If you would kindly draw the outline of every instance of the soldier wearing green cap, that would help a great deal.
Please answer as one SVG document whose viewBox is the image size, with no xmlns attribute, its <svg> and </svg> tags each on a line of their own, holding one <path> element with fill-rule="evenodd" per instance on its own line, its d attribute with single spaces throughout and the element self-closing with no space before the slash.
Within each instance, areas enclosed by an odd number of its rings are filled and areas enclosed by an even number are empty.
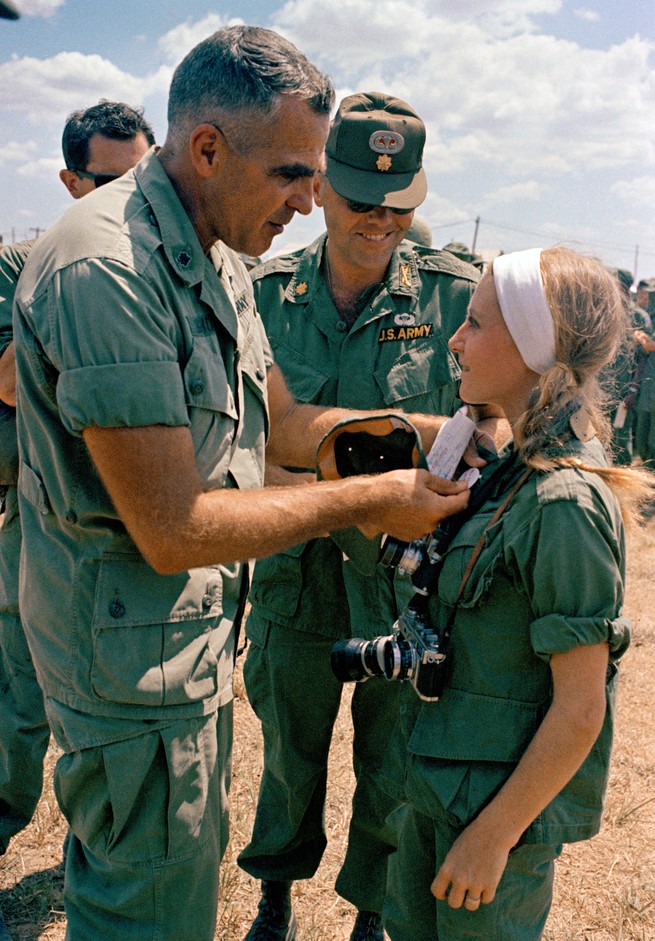
<svg viewBox="0 0 655 941">
<path fill-rule="evenodd" d="M 303 250 L 269 260 L 251 273 L 256 297 L 276 359 L 296 399 L 308 403 L 450 415 L 455 405 L 458 369 L 445 344 L 462 322 L 479 274 L 476 269 L 447 253 L 405 241 L 416 208 L 426 199 L 427 183 L 422 161 L 425 138 L 424 122 L 408 104 L 390 95 L 373 92 L 348 96 L 340 104 L 326 144 L 326 170 L 315 183 L 315 202 L 323 208 L 327 231 Z M 412 587 L 379 566 L 370 578 L 360 574 L 331 538 L 318 538 L 258 563 L 250 598 L 252 606 L 246 629 L 250 642 L 244 673 L 249 698 L 263 726 L 264 768 L 252 838 L 238 859 L 243 869 L 262 881 L 262 899 L 247 941 L 291 941 L 296 932 L 290 897 L 291 882 L 314 876 L 327 843 L 323 819 L 329 745 L 342 691 L 330 668 L 330 649 L 339 638 L 388 634 Z M 350 941 L 383 939 L 380 915 L 385 893 L 387 862 L 396 845 L 396 830 L 390 817 L 401 805 L 390 793 L 395 772 L 386 750 L 396 720 L 398 685 L 374 678 L 355 688 L 352 705 L 354 728 L 353 757 L 356 781 L 346 856 L 335 889 L 359 910 Z M 278 482 L 286 472 L 268 467 L 267 476 Z"/>
</svg>

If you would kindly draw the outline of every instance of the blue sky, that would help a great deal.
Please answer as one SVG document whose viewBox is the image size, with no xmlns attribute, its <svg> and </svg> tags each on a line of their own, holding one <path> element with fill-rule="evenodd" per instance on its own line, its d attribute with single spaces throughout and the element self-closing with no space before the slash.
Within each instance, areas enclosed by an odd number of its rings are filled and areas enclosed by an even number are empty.
<svg viewBox="0 0 655 941">
<path fill-rule="evenodd" d="M 166 94 L 172 70 L 189 48 L 223 24 L 243 21 L 275 28 L 289 37 L 334 80 L 338 98 L 357 90 L 389 91 L 405 99 L 423 116 L 428 132 L 425 160 L 430 194 L 418 213 L 430 223 L 437 247 L 454 239 L 471 244 L 477 227 L 477 250 L 513 250 L 560 241 L 601 257 L 605 263 L 636 270 L 639 277 L 655 275 L 655 4 L 650 0 L 289 0 L 285 3 L 237 0 L 14 0 L 22 19 L 0 22 L 0 231 L 5 241 L 30 237 L 52 223 L 70 202 L 57 174 L 62 165 L 60 135 L 67 113 L 105 97 L 143 106 L 160 142 L 164 140 Z M 276 252 L 304 245 L 322 230 L 322 214 L 317 210 L 308 218 L 297 218 L 273 244 Z"/>
</svg>

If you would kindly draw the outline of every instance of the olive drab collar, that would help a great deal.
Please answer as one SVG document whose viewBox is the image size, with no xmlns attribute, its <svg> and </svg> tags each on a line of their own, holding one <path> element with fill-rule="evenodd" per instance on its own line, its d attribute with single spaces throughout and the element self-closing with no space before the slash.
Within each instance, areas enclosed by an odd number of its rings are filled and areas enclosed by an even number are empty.
<svg viewBox="0 0 655 941">
<path fill-rule="evenodd" d="M 158 230 L 162 245 L 171 266 L 177 273 L 181 279 L 191 285 L 201 282 L 205 271 L 206 258 L 190 219 L 183 207 L 176 192 L 157 155 L 157 149 L 153 147 L 133 170 L 137 183 L 145 196 L 151 212 L 151 222 Z"/>
<path fill-rule="evenodd" d="M 170 180 L 157 156 L 157 151 L 154 147 L 134 169 L 135 178 L 149 207 L 151 226 L 156 230 L 168 262 L 180 279 L 191 287 L 199 287 L 200 297 L 213 311 L 220 311 L 219 319 L 234 339 L 237 335 L 237 320 L 229 315 L 232 305 L 224 305 L 225 288 L 220 283 L 223 271 L 227 277 L 233 272 L 233 266 L 226 265 L 227 255 L 232 252 L 220 242 L 211 247 L 209 256 L 205 255 L 194 228 L 176 193 Z M 218 281 L 208 276 L 208 264 L 216 273 Z"/>
<path fill-rule="evenodd" d="M 285 300 L 297 304 L 310 304 L 324 285 L 324 279 L 321 268 L 321 264 L 328 234 L 324 233 L 305 249 L 285 259 L 273 259 L 262 267 L 261 275 L 284 271 L 284 264 L 293 259 L 293 266 L 289 266 L 293 273 L 285 292 Z M 409 244 L 403 243 L 393 251 L 385 277 L 382 282 L 390 294 L 418 296 L 420 283 L 416 253 Z M 299 257 L 299 263 L 294 262 Z"/>
</svg>

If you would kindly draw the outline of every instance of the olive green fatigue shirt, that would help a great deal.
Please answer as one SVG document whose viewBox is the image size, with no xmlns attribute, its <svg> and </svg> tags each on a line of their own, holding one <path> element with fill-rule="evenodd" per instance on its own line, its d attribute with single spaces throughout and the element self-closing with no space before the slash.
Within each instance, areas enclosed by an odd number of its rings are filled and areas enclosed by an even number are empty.
<svg viewBox="0 0 655 941">
<path fill-rule="evenodd" d="M 187 426 L 192 436 L 198 470 L 208 489 L 261 486 L 265 435 L 267 430 L 265 372 L 271 358 L 245 267 L 233 252 L 218 243 L 207 257 L 154 149 L 132 171 L 75 204 L 38 242 L 27 261 L 17 292 L 15 326 L 19 380 L 19 441 L 22 461 L 19 489 L 24 538 L 20 607 L 53 730 L 65 751 L 103 744 L 141 733 L 145 718 L 152 726 L 210 712 L 230 699 L 235 619 L 242 600 L 242 574 L 238 566 L 210 566 L 165 576 L 156 573 L 141 556 L 106 493 L 80 435 L 85 427 Z"/>
<path fill-rule="evenodd" d="M 448 253 L 404 242 L 393 252 L 384 280 L 373 289 L 364 308 L 350 330 L 334 306 L 323 272 L 322 261 L 327 237 L 325 233 L 306 248 L 289 255 L 271 259 L 251 272 L 257 305 L 266 326 L 275 359 L 297 401 L 355 409 L 383 409 L 449 415 L 455 408 L 459 368 L 446 343 L 465 318 L 467 307 L 479 276 L 479 270 Z M 355 634 L 369 636 L 389 632 L 395 613 L 394 587 L 404 604 L 409 583 L 380 568 L 371 579 L 360 575 L 342 557 L 342 552 L 331 539 L 317 539 L 257 563 L 250 600 L 258 613 L 276 623 L 337 638 L 344 636 L 344 610 Z M 346 596 L 339 587 L 344 579 Z"/>
<path fill-rule="evenodd" d="M 618 502 L 598 475 L 570 467 L 543 473 L 533 473 L 513 499 L 500 519 L 486 531 L 483 549 L 472 570 L 457 611 L 447 656 L 449 665 L 444 693 L 439 702 L 420 702 L 413 689 L 404 690 L 402 711 L 410 755 L 431 757 L 431 783 L 445 809 L 466 825 L 505 782 L 529 745 L 552 701 L 551 655 L 607 641 L 611 655 L 607 678 L 607 709 L 602 731 L 582 767 L 525 832 L 523 842 L 538 843 L 572 842 L 593 836 L 599 829 L 609 769 L 619 660 L 629 644 L 629 623 L 623 613 L 625 570 L 624 532 Z M 455 602 L 463 574 L 478 539 L 510 488 L 500 483 L 483 506 L 459 531 L 448 548 L 430 611 L 435 624 L 442 630 Z M 593 466 L 606 466 L 606 458 L 597 438 L 585 443 L 570 441 L 566 450 Z M 411 762 L 407 792 L 411 800 Z"/>
</svg>

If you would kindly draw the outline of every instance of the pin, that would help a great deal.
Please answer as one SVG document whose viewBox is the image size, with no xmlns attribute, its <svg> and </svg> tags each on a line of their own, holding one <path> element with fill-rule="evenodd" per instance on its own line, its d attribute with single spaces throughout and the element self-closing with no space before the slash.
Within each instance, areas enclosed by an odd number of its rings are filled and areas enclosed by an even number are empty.
<svg viewBox="0 0 655 941">
<path fill-rule="evenodd" d="M 404 148 L 405 142 L 403 136 L 399 133 L 382 129 L 374 132 L 370 135 L 369 142 L 369 147 L 377 153 L 384 154 L 397 154 Z"/>
<path fill-rule="evenodd" d="M 308 287 L 307 283 L 303 281 L 296 285 L 295 290 L 295 295 L 303 295 L 307 293 Z"/>
<path fill-rule="evenodd" d="M 415 315 L 406 312 L 404 313 L 396 314 L 394 318 L 394 324 L 401 326 L 410 326 L 415 324 L 416 320 Z"/>
<path fill-rule="evenodd" d="M 392 165 L 392 160 L 387 154 L 379 156 L 376 162 L 377 169 L 382 172 L 386 172 L 390 169 Z"/>
<path fill-rule="evenodd" d="M 188 268 L 192 261 L 192 256 L 188 252 L 183 250 L 179 252 L 176 259 L 179 266 L 185 269 Z"/>
<path fill-rule="evenodd" d="M 406 264 L 402 264 L 400 267 L 400 275 L 402 284 L 406 287 L 411 287 L 411 270 L 410 265 Z"/>
</svg>

